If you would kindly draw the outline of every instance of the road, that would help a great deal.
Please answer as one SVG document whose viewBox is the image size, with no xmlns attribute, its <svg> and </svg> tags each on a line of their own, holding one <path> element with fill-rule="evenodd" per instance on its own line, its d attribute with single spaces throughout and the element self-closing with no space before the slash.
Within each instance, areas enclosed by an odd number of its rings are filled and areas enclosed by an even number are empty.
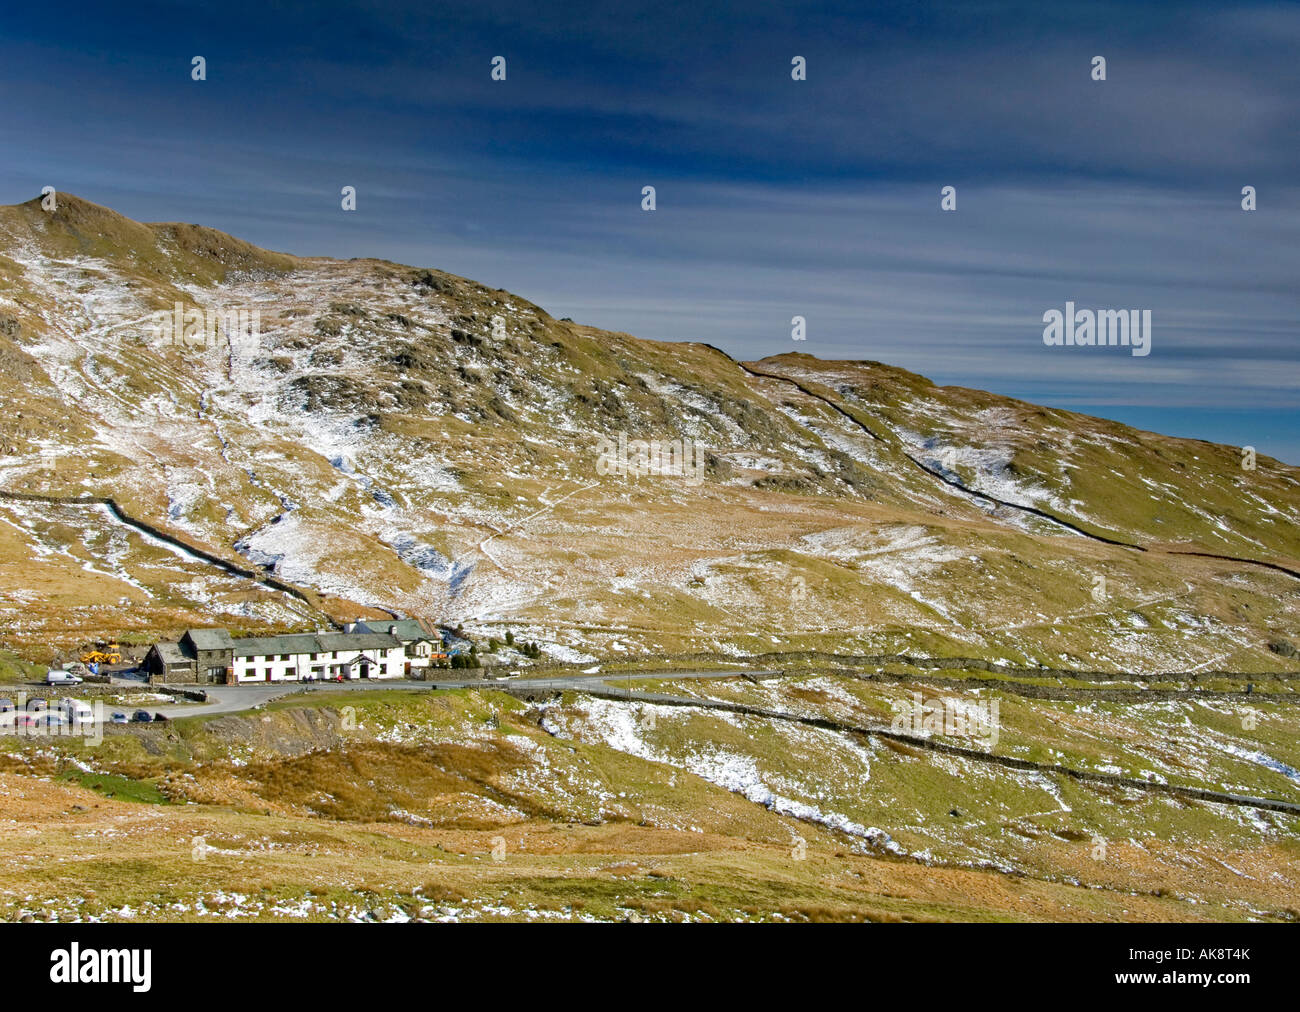
<svg viewBox="0 0 1300 1012">
<path fill-rule="evenodd" d="M 206 703 L 169 704 L 149 707 L 151 711 L 172 718 L 200 715 L 208 716 L 243 712 L 271 701 L 295 694 L 345 691 L 402 691 L 425 692 L 442 689 L 473 687 L 501 690 L 512 687 L 536 688 L 540 694 L 596 686 L 606 687 L 605 682 L 726 678 L 747 676 L 766 677 L 777 675 L 778 671 L 746 669 L 742 670 L 641 673 L 582 673 L 539 679 L 441 678 L 427 682 L 404 680 L 357 680 L 341 682 L 317 683 L 311 686 L 300 682 L 264 683 L 242 685 L 200 686 L 209 695 Z M 140 683 L 123 680 L 122 684 L 138 688 L 148 688 Z"/>
</svg>

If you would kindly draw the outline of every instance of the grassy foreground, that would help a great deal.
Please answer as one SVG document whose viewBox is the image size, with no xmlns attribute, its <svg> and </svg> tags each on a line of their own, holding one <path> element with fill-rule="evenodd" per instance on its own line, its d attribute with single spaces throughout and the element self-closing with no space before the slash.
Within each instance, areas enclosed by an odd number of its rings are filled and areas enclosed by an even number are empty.
<svg viewBox="0 0 1300 1012">
<path fill-rule="evenodd" d="M 353 693 L 290 698 L 244 715 L 179 720 L 166 727 L 113 730 L 94 747 L 72 740 L 0 740 L 0 790 L 7 818 L 0 826 L 0 915 L 13 919 L 602 920 L 1295 920 L 1299 848 L 1295 817 L 1061 782 L 925 752 L 878 739 L 690 707 L 650 706 L 573 694 L 542 710 L 490 689 L 423 694 Z M 998 753 L 1294 798 L 1290 777 L 1258 761 L 1260 754 L 1289 770 L 1300 765 L 1293 708 L 1263 705 L 1251 731 L 1230 708 L 1198 703 L 1085 704 L 1022 699 L 1002 695 Z M 933 688 L 811 675 L 758 686 L 736 679 L 655 686 L 864 723 L 888 720 L 892 702 Z M 991 697 L 984 685 L 967 694 L 968 702 Z"/>
</svg>

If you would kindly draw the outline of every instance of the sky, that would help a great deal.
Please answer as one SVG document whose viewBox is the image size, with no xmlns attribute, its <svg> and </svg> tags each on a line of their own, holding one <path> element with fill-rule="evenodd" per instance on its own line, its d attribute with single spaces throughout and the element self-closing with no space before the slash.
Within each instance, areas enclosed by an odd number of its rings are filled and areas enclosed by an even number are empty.
<svg viewBox="0 0 1300 1012">
<path fill-rule="evenodd" d="M 29 200 L 48 184 L 141 220 L 204 223 L 269 248 L 305 255 L 371 256 L 448 271 L 517 293 L 557 316 L 650 339 L 708 341 L 745 360 L 790 351 L 895 364 L 935 379 L 1116 419 L 1151 430 L 1239 445 L 1300 465 L 1300 4 L 1110 3 L 627 3 L 610 4 L 261 2 L 84 4 L 51 2 L 0 9 L 0 204 Z M 1044 313 L 1075 308 L 1152 311 L 1151 351 L 1044 345 Z M 791 340 L 792 317 L 806 318 L 806 341 Z M 941 210 L 941 189 L 955 187 L 956 210 Z M 342 187 L 356 187 L 356 210 L 342 209 Z M 655 187 L 656 210 L 642 210 L 642 187 Z M 505 81 L 491 79 L 493 57 L 505 57 Z M 1255 187 L 1256 210 L 1242 210 L 1244 186 Z M 806 59 L 806 80 L 792 79 L 793 57 Z M 206 60 L 206 80 L 192 79 L 193 57 Z M 1094 56 L 1105 57 L 1105 80 L 1094 80 Z"/>
</svg>

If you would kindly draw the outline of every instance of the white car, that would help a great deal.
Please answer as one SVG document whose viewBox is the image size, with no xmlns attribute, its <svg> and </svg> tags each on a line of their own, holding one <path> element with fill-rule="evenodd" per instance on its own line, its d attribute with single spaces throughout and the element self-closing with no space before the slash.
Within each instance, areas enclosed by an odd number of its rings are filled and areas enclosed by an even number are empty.
<svg viewBox="0 0 1300 1012">
<path fill-rule="evenodd" d="M 81 684 L 83 679 L 67 671 L 58 669 L 49 669 L 46 677 L 45 684 L 50 685 L 62 685 Z"/>
<path fill-rule="evenodd" d="M 85 701 L 66 696 L 60 702 L 60 709 L 66 720 L 73 724 L 90 723 L 94 721 L 94 714 L 90 705 Z"/>
</svg>

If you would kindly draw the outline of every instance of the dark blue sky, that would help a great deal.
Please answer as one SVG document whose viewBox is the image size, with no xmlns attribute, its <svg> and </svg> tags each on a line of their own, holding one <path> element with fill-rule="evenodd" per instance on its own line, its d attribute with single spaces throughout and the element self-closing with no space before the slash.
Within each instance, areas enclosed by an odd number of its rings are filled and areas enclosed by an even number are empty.
<svg viewBox="0 0 1300 1012">
<path fill-rule="evenodd" d="M 1100 3 L 820 4 L 630 4 L 570 11 L 553 4 L 267 2 L 253 4 L 5 5 L 0 26 L 0 203 L 20 202 L 50 184 L 141 219 L 203 222 L 269 247 L 304 254 L 374 256 L 447 270 L 522 294 L 558 316 L 655 339 L 710 341 L 743 358 L 800 349 L 825 358 L 868 358 L 908 367 L 936 379 L 1105 415 L 1164 432 L 1246 445 L 1300 464 L 1300 181 L 1300 6 Z M 1042 313 L 1070 300 L 1080 307 L 1153 310 L 1153 354 L 1138 359 L 1121 349 L 1044 347 Z M 790 341 L 791 316 L 807 317 L 808 341 Z M 957 187 L 957 211 L 939 211 L 939 189 Z M 641 186 L 657 187 L 658 211 L 640 210 Z M 808 81 L 791 81 L 790 58 L 807 57 Z M 340 210 L 342 186 L 357 187 L 358 211 Z M 1259 210 L 1240 210 L 1244 185 L 1257 187 Z M 207 58 L 207 81 L 190 80 L 192 56 Z M 507 81 L 489 79 L 494 55 L 507 57 Z M 1090 79 L 1093 56 L 1107 57 L 1107 81 Z"/>
</svg>

